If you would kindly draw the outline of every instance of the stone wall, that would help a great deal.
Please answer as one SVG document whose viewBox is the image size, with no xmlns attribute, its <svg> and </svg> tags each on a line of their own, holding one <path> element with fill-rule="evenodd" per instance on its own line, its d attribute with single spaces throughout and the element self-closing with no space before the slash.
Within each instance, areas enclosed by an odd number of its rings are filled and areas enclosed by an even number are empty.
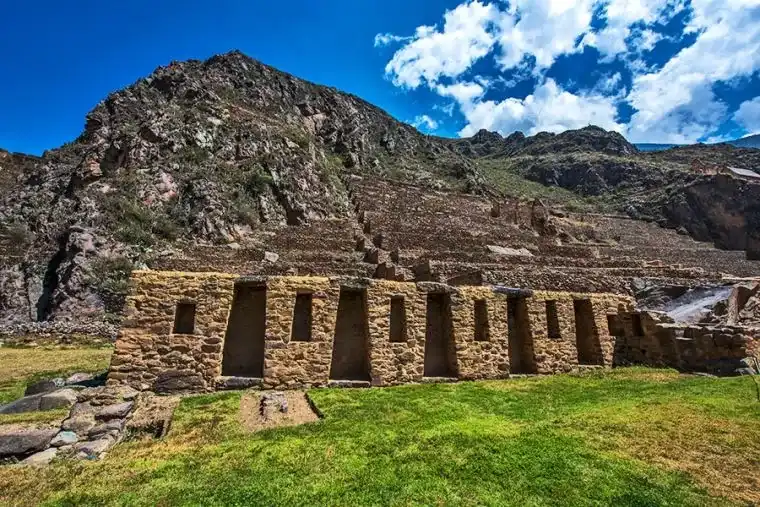
<svg viewBox="0 0 760 507">
<path fill-rule="evenodd" d="M 623 335 L 614 338 L 615 348 L 614 365 L 640 364 L 663 367 L 669 367 L 688 372 L 703 372 L 721 375 L 730 375 L 745 367 L 744 359 L 754 357 L 760 359 L 760 329 L 739 326 L 688 325 L 665 322 L 659 314 L 652 312 L 634 313 L 620 313 Z M 634 323 L 635 319 L 640 319 L 641 325 L 639 330 Z"/>
<path fill-rule="evenodd" d="M 333 385 L 391 385 L 425 381 L 426 345 L 436 332 L 437 352 L 445 358 L 444 376 L 454 379 L 496 379 L 510 376 L 510 329 L 508 308 L 521 293 L 523 312 L 513 331 L 522 333 L 522 362 L 529 361 L 531 372 L 542 374 L 566 372 L 580 367 L 578 342 L 591 347 L 584 364 L 607 367 L 627 361 L 650 363 L 666 362 L 661 357 L 674 357 L 676 344 L 663 353 L 659 341 L 664 332 L 661 324 L 644 318 L 635 326 L 633 300 L 627 296 L 544 291 L 503 293 L 484 286 L 452 286 L 430 282 L 413 283 L 361 278 L 282 277 L 248 278 L 228 274 L 139 271 L 133 273 L 125 320 L 116 345 L 109 376 L 110 384 L 127 384 L 137 389 L 164 392 L 200 392 L 234 386 L 260 386 L 266 388 L 300 388 Z M 266 288 L 266 327 L 263 354 L 263 378 L 221 377 L 225 336 L 236 283 Z M 366 310 L 366 315 L 350 315 L 347 328 L 336 330 L 341 290 L 352 292 L 357 303 L 350 306 L 351 312 Z M 188 334 L 175 334 L 177 313 L 194 309 L 195 317 Z M 443 320 L 429 327 L 428 302 L 445 300 Z M 235 315 L 235 350 L 239 352 L 246 327 L 245 315 Z M 690 367 L 706 356 L 679 350 L 679 364 Z M 623 336 L 611 336 L 607 318 L 617 318 L 625 332 Z M 332 350 L 336 332 L 348 333 L 348 343 L 343 342 L 343 350 Z M 341 378 L 331 379 L 332 363 L 341 360 Z M 578 327 L 577 308 L 588 313 L 582 318 L 585 327 Z M 553 314 L 551 325 L 547 320 L 547 300 Z M 261 322 L 262 316 L 249 315 L 251 322 Z M 576 337 L 576 329 L 583 329 L 584 336 Z M 391 315 L 392 300 L 397 314 Z M 346 380 L 346 372 L 357 376 Z"/>
</svg>

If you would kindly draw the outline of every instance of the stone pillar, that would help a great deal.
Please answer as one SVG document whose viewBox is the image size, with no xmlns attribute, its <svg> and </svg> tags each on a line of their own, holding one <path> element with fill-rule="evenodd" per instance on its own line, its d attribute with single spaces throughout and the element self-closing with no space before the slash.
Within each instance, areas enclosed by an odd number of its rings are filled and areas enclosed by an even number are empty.
<svg viewBox="0 0 760 507">
<path fill-rule="evenodd" d="M 338 283 L 332 283 L 328 278 L 314 277 L 269 277 L 267 284 L 267 327 L 265 349 L 264 376 L 264 388 L 305 388 L 328 385 L 329 372 L 332 356 L 332 345 L 339 301 L 340 287 Z M 295 341 L 291 337 L 296 295 L 308 293 L 312 294 L 312 325 L 310 341 Z"/>
<path fill-rule="evenodd" d="M 507 330 L 507 296 L 495 293 L 490 287 L 473 287 L 460 287 L 458 293 L 452 296 L 453 339 L 455 343 L 459 378 L 472 380 L 477 379 L 495 379 L 508 377 L 509 369 Z M 487 319 L 488 327 L 487 340 L 476 342 L 475 323 L 475 303 L 478 299 L 484 301 L 487 309 Z"/>
<path fill-rule="evenodd" d="M 424 368 L 425 325 L 426 305 L 425 294 L 418 291 L 415 284 L 384 280 L 373 280 L 367 289 L 367 298 L 369 329 L 369 338 L 370 372 L 372 384 L 378 386 L 391 385 L 422 381 Z M 404 342 L 390 342 L 391 314 L 391 301 L 393 297 L 403 298 L 406 338 Z"/>
</svg>

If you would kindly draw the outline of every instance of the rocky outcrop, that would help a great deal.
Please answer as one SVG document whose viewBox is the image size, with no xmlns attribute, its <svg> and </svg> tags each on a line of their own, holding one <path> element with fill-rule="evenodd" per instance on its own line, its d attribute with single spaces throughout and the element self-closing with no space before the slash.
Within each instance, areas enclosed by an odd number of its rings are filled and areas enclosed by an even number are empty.
<svg viewBox="0 0 760 507">
<path fill-rule="evenodd" d="M 506 137 L 483 130 L 468 139 L 451 140 L 424 135 L 357 97 L 298 79 L 234 51 L 202 61 L 174 62 L 105 99 L 87 115 L 85 129 L 75 141 L 37 158 L 0 151 L 0 334 L 16 333 L 45 322 L 67 330 L 77 327 L 110 337 L 122 311 L 129 273 L 135 268 L 160 267 L 164 261 L 203 246 L 226 245 L 231 249 L 260 248 L 269 264 L 277 264 L 289 252 L 269 250 L 273 229 L 335 219 L 357 219 L 347 186 L 348 175 L 397 180 L 431 190 L 452 190 L 485 195 L 497 201 L 502 197 L 479 168 L 483 160 L 543 185 L 563 187 L 583 196 L 598 196 L 627 214 L 684 230 L 699 240 L 714 241 L 719 247 L 745 249 L 751 258 L 760 257 L 757 184 L 698 176 L 683 170 L 696 156 L 709 162 L 733 160 L 738 168 L 757 163 L 756 151 L 727 147 L 681 149 L 643 155 L 620 135 L 592 126 L 559 134 L 541 133 L 528 137 L 518 132 Z M 377 254 L 377 277 L 396 277 L 396 267 Z"/>
<path fill-rule="evenodd" d="M 100 319 L 121 310 L 126 276 L 134 265 L 150 265 L 151 260 L 189 244 L 245 244 L 265 225 L 295 225 L 314 220 L 351 216 L 351 206 L 340 174 L 346 172 L 389 175 L 424 185 L 482 191 L 484 186 L 472 162 L 359 98 L 295 78 L 234 51 L 205 61 L 175 62 L 107 98 L 88 114 L 83 134 L 74 142 L 36 158 L 0 153 L 0 254 L 0 313 L 0 323 Z"/>
</svg>

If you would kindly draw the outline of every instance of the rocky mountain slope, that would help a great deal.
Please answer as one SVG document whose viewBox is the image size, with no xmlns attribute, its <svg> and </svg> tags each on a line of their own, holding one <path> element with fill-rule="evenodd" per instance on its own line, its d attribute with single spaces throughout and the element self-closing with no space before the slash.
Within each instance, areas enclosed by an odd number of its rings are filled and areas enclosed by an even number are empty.
<svg viewBox="0 0 760 507">
<path fill-rule="evenodd" d="M 454 140 L 426 136 L 355 96 L 297 79 L 235 51 L 203 61 L 175 62 L 107 98 L 88 114 L 81 137 L 38 158 L 0 152 L 0 322 L 98 321 L 119 313 L 127 275 L 133 267 L 151 265 L 154 258 L 200 245 L 245 245 L 262 227 L 296 225 L 319 220 L 354 216 L 345 178 L 348 174 L 398 180 L 425 187 L 490 195 L 519 194 L 523 182 L 567 190 L 569 195 L 599 198 L 591 205 L 611 207 L 673 227 L 682 227 L 699 239 L 715 241 L 720 247 L 748 249 L 749 225 L 758 210 L 758 186 L 732 179 L 695 175 L 688 167 L 690 151 L 642 155 L 621 136 L 593 127 L 556 135 L 543 133 L 528 138 L 519 133 L 506 137 L 483 131 L 468 139 Z M 754 149 L 721 153 L 719 159 L 730 158 L 740 167 L 755 163 Z M 514 176 L 517 186 L 498 184 L 503 175 Z"/>
</svg>

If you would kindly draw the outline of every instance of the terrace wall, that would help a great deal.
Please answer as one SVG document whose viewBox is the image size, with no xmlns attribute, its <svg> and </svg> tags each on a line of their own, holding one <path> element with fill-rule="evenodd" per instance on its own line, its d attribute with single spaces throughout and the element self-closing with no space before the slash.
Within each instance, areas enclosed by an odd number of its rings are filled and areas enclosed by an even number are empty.
<svg viewBox="0 0 760 507">
<path fill-rule="evenodd" d="M 303 388 L 351 383 L 382 386 L 425 381 L 426 334 L 443 332 L 445 336 L 434 337 L 445 352 L 447 376 L 453 379 L 496 379 L 510 376 L 510 357 L 530 355 L 530 371 L 540 374 L 567 372 L 579 367 L 574 302 L 580 300 L 589 302 L 579 306 L 590 309 L 584 319 L 598 351 L 594 364 L 605 368 L 624 361 L 621 356 L 639 362 L 654 362 L 664 355 L 658 341 L 663 326 L 645 321 L 641 337 L 629 329 L 624 336 L 612 337 L 608 325 L 610 316 L 627 323 L 634 314 L 633 299 L 621 295 L 539 291 L 521 300 L 520 321 L 524 351 L 510 351 L 508 311 L 511 296 L 483 286 L 454 287 L 434 282 L 413 283 L 370 279 L 278 276 L 256 278 L 217 273 L 198 273 L 134 271 L 124 322 L 117 342 L 108 379 L 109 384 L 128 384 L 137 389 L 164 392 L 201 392 L 230 387 Z M 222 377 L 225 342 L 236 283 L 266 290 L 266 316 L 250 316 L 250 323 L 265 317 L 266 327 L 263 351 L 263 378 Z M 429 324 L 428 301 L 445 300 L 445 324 Z M 234 350 L 240 351 L 245 332 L 239 315 L 235 316 Z M 696 368 L 700 357 L 679 350 L 679 365 Z M 341 290 L 352 293 L 353 304 L 340 306 Z M 251 344 L 260 339 L 260 330 L 250 328 Z M 337 331 L 341 337 L 340 349 L 332 350 Z M 746 342 L 734 341 L 731 346 L 749 348 Z M 551 308 L 552 318 L 547 319 L 547 307 Z M 352 315 L 339 316 L 346 308 Z"/>
</svg>

